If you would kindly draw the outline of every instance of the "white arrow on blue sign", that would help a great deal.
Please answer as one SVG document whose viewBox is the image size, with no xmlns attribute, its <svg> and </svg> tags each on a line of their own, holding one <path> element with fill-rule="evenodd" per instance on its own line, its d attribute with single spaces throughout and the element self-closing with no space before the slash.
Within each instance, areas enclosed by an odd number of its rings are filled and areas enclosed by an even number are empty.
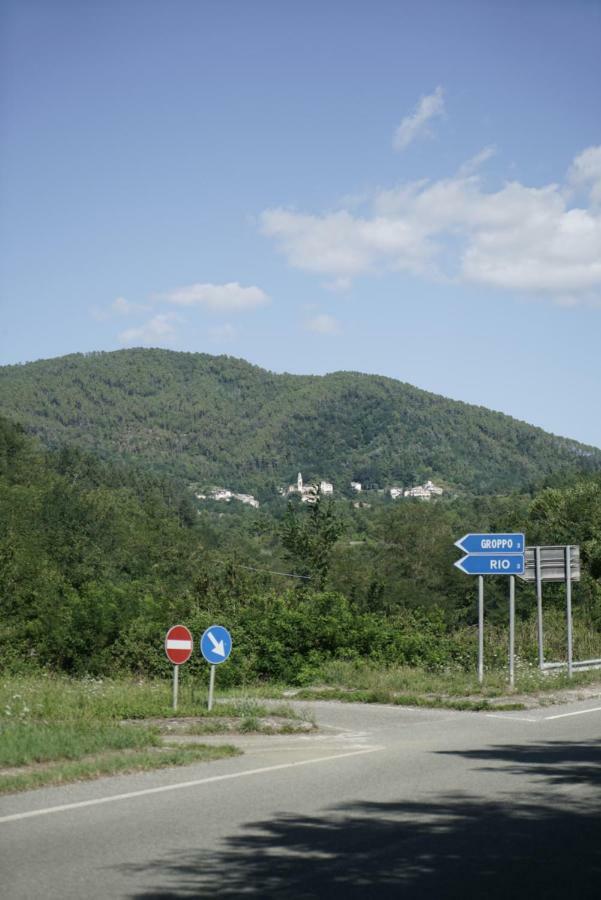
<svg viewBox="0 0 601 900">
<path fill-rule="evenodd" d="M 481 553 L 466 556 L 453 564 L 466 574 L 477 575 L 492 575 L 496 574 L 519 575 L 524 572 L 524 554 L 518 554 Z"/>
<path fill-rule="evenodd" d="M 512 554 L 525 552 L 525 535 L 521 533 L 490 533 L 486 534 L 476 533 L 468 533 L 455 542 L 455 546 L 459 547 L 463 552 L 481 554 L 481 553 Z"/>
<path fill-rule="evenodd" d="M 225 627 L 218 625 L 213 625 L 206 629 L 200 640 L 200 650 L 205 660 L 212 665 L 216 665 L 225 662 L 231 653 L 232 647 L 232 639 L 230 633 Z"/>
</svg>

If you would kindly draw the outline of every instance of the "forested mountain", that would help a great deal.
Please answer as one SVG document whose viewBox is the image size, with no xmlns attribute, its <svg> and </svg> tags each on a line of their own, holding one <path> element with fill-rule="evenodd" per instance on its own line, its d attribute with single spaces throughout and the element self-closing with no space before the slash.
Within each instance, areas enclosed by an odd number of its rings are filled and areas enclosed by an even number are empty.
<svg viewBox="0 0 601 900">
<path fill-rule="evenodd" d="M 307 478 L 321 477 L 333 482 L 338 490 L 347 490 L 352 479 L 373 487 L 415 484 L 432 477 L 449 486 L 478 493 L 530 488 L 554 474 L 601 469 L 601 450 L 549 434 L 503 414 L 448 399 L 384 377 L 347 372 L 318 376 L 277 375 L 235 358 L 152 349 L 135 349 L 104 353 L 80 354 L 0 368 L 0 412 L 39 436 L 51 448 L 68 443 L 109 458 L 133 462 L 191 481 L 274 495 L 276 486 L 289 483 L 300 469 Z"/>
</svg>

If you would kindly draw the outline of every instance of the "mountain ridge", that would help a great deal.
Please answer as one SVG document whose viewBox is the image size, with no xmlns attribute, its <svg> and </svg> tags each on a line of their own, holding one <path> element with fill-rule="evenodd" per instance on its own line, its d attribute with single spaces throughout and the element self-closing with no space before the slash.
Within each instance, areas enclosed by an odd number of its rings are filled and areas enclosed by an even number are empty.
<svg viewBox="0 0 601 900">
<path fill-rule="evenodd" d="M 443 397 L 389 377 L 340 370 L 324 375 L 277 374 L 237 357 L 156 349 L 139 348 L 78 354 L 0 367 L 0 413 L 24 426 L 51 447 L 71 443 L 104 456 L 132 461 L 187 480 L 269 492 L 294 477 L 299 469 L 309 477 L 320 476 L 346 487 L 353 479 L 379 488 L 395 483 L 414 484 L 431 477 L 456 488 L 483 493 L 527 488 L 558 473 L 601 469 L 601 449 L 552 434 L 500 412 Z"/>
</svg>

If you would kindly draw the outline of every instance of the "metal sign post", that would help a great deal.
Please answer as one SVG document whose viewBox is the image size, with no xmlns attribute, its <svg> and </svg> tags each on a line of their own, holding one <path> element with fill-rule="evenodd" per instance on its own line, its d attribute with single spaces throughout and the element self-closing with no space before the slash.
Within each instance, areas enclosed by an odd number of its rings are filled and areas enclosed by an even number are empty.
<svg viewBox="0 0 601 900">
<path fill-rule="evenodd" d="M 515 577 L 511 576 L 509 582 L 509 681 L 510 687 L 514 688 L 515 678 Z"/>
<path fill-rule="evenodd" d="M 179 666 L 188 661 L 192 653 L 193 647 L 193 642 L 191 633 L 187 627 L 180 625 L 170 627 L 165 639 L 165 652 L 170 662 L 173 662 L 173 679 L 172 700 L 173 710 L 176 711 L 178 702 L 178 694 Z"/>
<path fill-rule="evenodd" d="M 572 612 L 571 557 L 571 545 L 565 546 L 565 572 L 566 600 L 567 636 L 567 665 L 569 679 L 573 674 L 573 645 L 572 622 Z"/>
<path fill-rule="evenodd" d="M 453 564 L 466 574 L 478 575 L 478 680 L 482 685 L 484 672 L 484 575 L 510 575 L 509 616 L 509 684 L 514 687 L 515 635 L 515 574 L 523 577 L 525 569 L 525 537 L 523 533 L 468 533 L 454 544 L 467 555 Z"/>
<path fill-rule="evenodd" d="M 208 699 L 208 711 L 211 712 L 213 705 L 213 701 L 215 678 L 216 665 L 211 665 L 210 668 L 209 692 Z"/>
<path fill-rule="evenodd" d="M 478 680 L 481 685 L 483 683 L 484 669 L 484 577 L 479 575 L 478 580 Z"/>
<path fill-rule="evenodd" d="M 173 680 L 173 701 L 172 703 L 174 712 L 177 710 L 178 696 L 179 667 L 179 665 L 174 665 Z"/>
<path fill-rule="evenodd" d="M 536 582 L 538 630 L 538 642 L 539 664 L 542 671 L 566 667 L 570 678 L 575 669 L 598 668 L 601 664 L 601 659 L 573 661 L 572 586 L 572 582 L 579 581 L 581 576 L 580 549 L 578 545 L 549 545 L 549 546 L 526 547 L 524 571 L 518 576 L 528 582 Z M 566 598 L 567 662 L 544 662 L 544 642 L 542 596 L 542 586 L 544 582 L 564 583 Z"/>
<path fill-rule="evenodd" d="M 542 672 L 544 665 L 544 650 L 543 627 L 542 592 L 541 548 L 538 546 L 534 548 L 536 589 L 537 601 L 537 628 L 538 646 L 539 666 Z"/>
<path fill-rule="evenodd" d="M 226 661 L 230 654 L 232 649 L 232 639 L 228 630 L 222 626 L 218 625 L 213 625 L 206 629 L 200 640 L 200 650 L 203 657 L 210 665 L 210 671 L 208 705 L 208 711 L 212 710 L 213 702 L 216 666 Z"/>
</svg>

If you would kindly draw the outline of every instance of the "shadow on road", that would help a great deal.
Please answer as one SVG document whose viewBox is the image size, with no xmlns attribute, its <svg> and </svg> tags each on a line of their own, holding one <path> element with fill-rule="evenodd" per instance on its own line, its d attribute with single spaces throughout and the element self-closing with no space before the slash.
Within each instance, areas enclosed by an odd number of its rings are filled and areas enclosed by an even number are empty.
<svg viewBox="0 0 601 900">
<path fill-rule="evenodd" d="M 149 888 L 132 895 L 140 900 L 199 897 L 234 898 L 319 898 L 352 900 L 378 898 L 536 898 L 598 898 L 601 894 L 601 817 L 599 783 L 600 750 L 595 743 L 551 743 L 538 745 L 494 748 L 462 754 L 469 759 L 493 761 L 516 774 L 540 777 L 546 784 L 523 783 L 523 793 L 513 793 L 508 801 L 495 801 L 474 797 L 452 796 L 425 802 L 404 802 L 393 798 L 400 790 L 391 785 L 391 802 L 343 804 L 312 818 L 282 813 L 268 821 L 253 823 L 226 839 L 217 854 L 189 847 L 179 855 L 128 870 L 145 881 Z M 577 789 L 577 799 L 569 785 L 586 785 L 586 790 Z"/>
<path fill-rule="evenodd" d="M 531 778 L 540 778 L 551 784 L 588 784 L 598 788 L 601 784 L 601 740 L 577 742 L 551 741 L 537 744 L 503 745 L 460 752 L 446 751 L 437 751 L 444 755 L 460 755 L 464 758 L 497 764 L 502 763 L 507 771 L 517 775 L 527 774 Z M 599 894 L 601 898 L 601 884 Z"/>
</svg>

